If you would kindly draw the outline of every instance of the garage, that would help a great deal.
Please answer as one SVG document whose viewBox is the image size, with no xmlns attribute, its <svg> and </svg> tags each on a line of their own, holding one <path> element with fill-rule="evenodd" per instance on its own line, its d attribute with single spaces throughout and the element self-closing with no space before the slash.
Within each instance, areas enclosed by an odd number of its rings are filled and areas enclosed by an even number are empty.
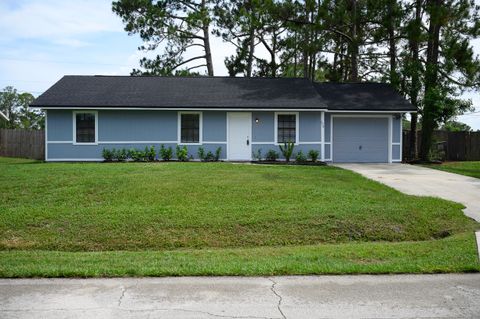
<svg viewBox="0 0 480 319">
<path fill-rule="evenodd" d="M 369 163 L 389 163 L 389 117 L 353 117 L 337 115 L 333 117 L 333 126 L 332 133 L 333 141 L 332 145 L 333 151 L 333 156 L 332 161 L 342 163 L 356 162 Z"/>
</svg>

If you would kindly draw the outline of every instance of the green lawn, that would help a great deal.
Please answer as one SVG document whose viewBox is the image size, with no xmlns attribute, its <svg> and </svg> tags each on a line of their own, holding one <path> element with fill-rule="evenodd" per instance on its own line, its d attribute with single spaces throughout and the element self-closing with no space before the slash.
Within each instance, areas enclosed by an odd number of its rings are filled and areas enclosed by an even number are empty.
<svg viewBox="0 0 480 319">
<path fill-rule="evenodd" d="M 462 215 L 462 205 L 434 198 L 408 196 L 348 171 L 330 167 L 248 165 L 224 163 L 45 163 L 27 160 L 0 158 L 0 277 L 55 276 L 198 275 L 259 275 L 284 274 L 437 272 L 480 271 L 473 232 L 480 225 Z"/>
<path fill-rule="evenodd" d="M 477 178 L 480 178 L 480 161 L 465 161 L 461 162 L 447 162 L 439 164 L 424 165 L 430 168 L 441 170 L 453 173 L 469 176 Z"/>
</svg>

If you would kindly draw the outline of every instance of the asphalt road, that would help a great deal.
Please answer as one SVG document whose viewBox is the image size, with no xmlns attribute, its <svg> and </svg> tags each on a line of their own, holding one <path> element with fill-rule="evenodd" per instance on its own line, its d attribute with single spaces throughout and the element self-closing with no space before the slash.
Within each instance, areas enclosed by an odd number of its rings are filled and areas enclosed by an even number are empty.
<svg viewBox="0 0 480 319">
<path fill-rule="evenodd" d="M 422 318 L 480 318 L 480 274 L 447 274 L 443 275 L 342 276 L 258 277 L 192 277 L 88 279 L 0 279 L 0 318 L 229 318 Z"/>
</svg>

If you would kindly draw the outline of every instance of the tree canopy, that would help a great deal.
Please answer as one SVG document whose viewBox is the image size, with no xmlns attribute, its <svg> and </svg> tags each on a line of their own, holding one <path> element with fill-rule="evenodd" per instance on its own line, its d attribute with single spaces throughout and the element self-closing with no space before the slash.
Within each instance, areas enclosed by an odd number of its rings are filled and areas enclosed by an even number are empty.
<svg viewBox="0 0 480 319">
<path fill-rule="evenodd" d="M 0 121 L 0 128 L 41 129 L 44 127 L 44 114 L 39 110 L 33 110 L 29 108 L 29 104 L 34 100 L 34 96 L 29 93 L 19 93 L 16 89 L 11 86 L 6 86 L 0 93 L 0 111 L 7 115 L 10 121 Z"/>
<path fill-rule="evenodd" d="M 423 133 L 420 154 L 423 159 L 428 159 L 433 130 L 453 121 L 457 115 L 472 109 L 472 102 L 461 97 L 464 89 L 480 89 L 480 58 L 473 52 L 472 41 L 480 36 L 479 6 L 472 0 L 213 0 L 176 1 L 172 0 L 119 0 L 112 3 L 113 11 L 121 17 L 129 34 L 139 34 L 144 43 L 139 49 L 160 52 L 154 59 L 143 58 L 140 62 L 141 68 L 132 71 L 132 75 L 178 75 L 197 74 L 214 75 L 212 56 L 211 35 L 218 37 L 235 48 L 235 54 L 227 57 L 224 62 L 230 76 L 303 77 L 316 81 L 356 82 L 361 81 L 388 82 L 418 108 Z M 415 135 L 418 116 L 413 113 L 411 124 Z M 411 157 L 417 157 L 416 145 L 411 146 Z"/>
</svg>

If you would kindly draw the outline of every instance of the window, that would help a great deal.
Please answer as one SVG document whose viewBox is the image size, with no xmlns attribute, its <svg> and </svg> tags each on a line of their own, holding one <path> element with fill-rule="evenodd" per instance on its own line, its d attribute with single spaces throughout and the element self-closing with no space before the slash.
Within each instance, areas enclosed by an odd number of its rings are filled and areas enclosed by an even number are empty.
<svg viewBox="0 0 480 319">
<path fill-rule="evenodd" d="M 181 137 L 180 142 L 183 143 L 200 143 L 201 138 L 200 137 L 200 133 L 201 129 L 200 127 L 201 117 L 201 113 L 180 113 L 180 128 L 181 126 L 180 133 Z"/>
<path fill-rule="evenodd" d="M 296 143 L 296 137 L 297 115 L 295 114 L 277 114 L 277 143 L 293 142 Z"/>
<path fill-rule="evenodd" d="M 75 143 L 96 143 L 96 112 L 74 112 L 74 125 Z"/>
</svg>

